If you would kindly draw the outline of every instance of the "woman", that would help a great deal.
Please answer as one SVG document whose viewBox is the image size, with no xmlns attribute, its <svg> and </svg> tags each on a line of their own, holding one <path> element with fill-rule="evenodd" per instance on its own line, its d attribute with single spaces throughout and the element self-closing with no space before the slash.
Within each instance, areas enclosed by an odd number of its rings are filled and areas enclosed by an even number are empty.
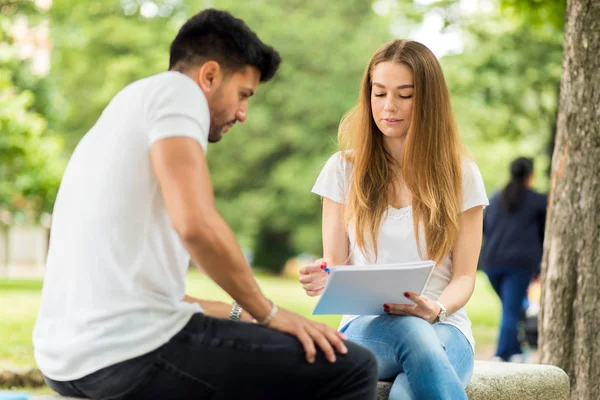
<svg viewBox="0 0 600 400">
<path fill-rule="evenodd" d="M 394 380 L 389 399 L 466 399 L 465 389 L 473 369 L 473 339 L 468 318 L 463 308 L 473 292 L 482 233 L 483 208 L 488 202 L 479 170 L 473 162 L 463 157 L 448 91 L 440 65 L 431 51 L 418 42 L 396 39 L 381 47 L 370 60 L 363 77 L 358 104 L 341 122 L 339 136 L 341 151 L 329 158 L 312 191 L 323 197 L 323 236 L 324 258 L 301 268 L 300 281 L 308 295 L 315 296 L 322 292 L 328 276 L 321 268 L 343 264 L 363 265 L 408 262 L 424 259 L 435 260 L 436 266 L 423 294 L 405 293 L 414 305 L 382 304 L 383 316 L 343 316 L 340 329 L 350 339 L 370 349 L 377 357 L 380 380 Z"/>
<path fill-rule="evenodd" d="M 547 200 L 545 196 L 530 189 L 534 180 L 533 167 L 533 160 L 521 157 L 514 160 L 510 167 L 510 180 L 504 189 L 492 197 L 484 218 L 484 231 L 485 241 L 482 253 L 482 265 L 494 289 L 500 298 L 502 305 L 502 317 L 495 360 L 501 361 L 524 362 L 517 328 L 523 312 L 523 304 L 531 279 L 539 275 L 545 224 Z"/>
</svg>

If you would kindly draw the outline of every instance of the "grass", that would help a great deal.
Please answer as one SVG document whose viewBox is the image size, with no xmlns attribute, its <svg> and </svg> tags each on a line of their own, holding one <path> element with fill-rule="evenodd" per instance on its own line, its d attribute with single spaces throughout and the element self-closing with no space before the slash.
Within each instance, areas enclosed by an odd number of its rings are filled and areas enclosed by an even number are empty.
<svg viewBox="0 0 600 400">
<path fill-rule="evenodd" d="M 2 343 L 0 350 L 0 369 L 8 367 L 25 367 L 35 365 L 31 340 L 32 331 L 39 306 L 42 284 L 42 280 L 24 280 L 0 279 L 0 336 Z M 500 313 L 500 304 L 487 279 L 483 274 L 479 273 L 474 294 L 466 308 L 473 323 L 473 330 L 478 349 L 488 348 L 494 345 Z M 340 316 L 310 316 L 317 299 L 306 296 L 297 281 L 262 275 L 258 279 L 265 294 L 277 304 L 306 316 L 337 327 Z M 187 276 L 188 293 L 193 296 L 230 302 L 230 297 L 207 277 L 195 271 L 191 271 Z"/>
</svg>

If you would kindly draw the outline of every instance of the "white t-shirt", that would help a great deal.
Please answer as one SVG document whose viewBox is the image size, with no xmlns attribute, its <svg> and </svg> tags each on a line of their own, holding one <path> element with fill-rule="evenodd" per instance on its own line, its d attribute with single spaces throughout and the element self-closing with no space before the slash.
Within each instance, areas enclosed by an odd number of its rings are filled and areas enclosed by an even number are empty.
<svg viewBox="0 0 600 400">
<path fill-rule="evenodd" d="M 389 207 L 384 217 L 378 235 L 378 257 L 376 262 L 373 251 L 367 251 L 368 258 L 364 256 L 361 250 L 356 244 L 354 231 L 350 226 L 349 237 L 351 257 L 350 264 L 357 265 L 398 263 L 420 261 L 413 225 L 412 210 L 411 206 L 400 209 Z M 352 174 L 352 165 L 338 152 L 329 159 L 322 170 L 312 190 L 316 194 L 344 204 L 350 187 Z M 463 191 L 462 212 L 477 206 L 485 206 L 489 204 L 481 174 L 476 164 L 467 158 L 463 158 L 462 167 Z M 423 294 L 432 300 L 437 300 L 450 281 L 452 266 L 452 255 L 450 254 L 440 264 L 436 266 L 427 285 L 424 290 Z M 458 328 L 466 337 L 474 348 L 474 340 L 471 330 L 471 323 L 463 307 L 447 318 L 445 322 Z M 344 315 L 339 328 L 344 327 L 357 316 L 349 315 Z M 422 254 L 426 254 L 426 247 L 423 229 L 420 229 Z"/>
<path fill-rule="evenodd" d="M 152 351 L 161 346 L 185 326 L 194 313 L 202 312 L 199 305 L 182 302 L 185 292 L 185 275 L 191 259 L 171 224 L 150 159 L 150 147 L 155 142 L 168 137 L 190 137 L 207 150 L 210 117 L 207 101 L 198 85 L 188 77 L 178 72 L 165 72 L 132 83 L 119 92 L 108 105 L 96 123 L 78 144 L 64 173 L 54 208 L 50 242 L 41 305 L 33 336 L 37 364 L 46 376 L 59 381 L 75 380 L 103 368 Z"/>
</svg>

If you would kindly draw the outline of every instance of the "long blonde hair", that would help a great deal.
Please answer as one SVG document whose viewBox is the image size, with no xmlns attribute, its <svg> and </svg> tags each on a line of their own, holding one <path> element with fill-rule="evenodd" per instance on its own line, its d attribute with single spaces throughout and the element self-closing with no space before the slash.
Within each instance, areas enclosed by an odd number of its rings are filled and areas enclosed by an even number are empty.
<svg viewBox="0 0 600 400">
<path fill-rule="evenodd" d="M 392 169 L 394 160 L 384 147 L 383 135 L 377 127 L 372 115 L 371 104 L 372 71 L 381 62 L 393 61 L 406 65 L 412 70 L 414 87 L 412 116 L 401 165 L 404 180 L 412 195 L 412 209 L 415 235 L 421 258 L 419 230 L 421 223 L 424 229 L 427 253 L 426 258 L 433 260 L 438 264 L 451 252 L 459 231 L 459 216 L 462 204 L 462 181 L 461 162 L 462 148 L 451 106 L 449 94 L 440 64 L 433 53 L 425 46 L 417 42 L 406 40 L 393 40 L 378 49 L 365 69 L 357 106 L 345 115 L 340 124 L 338 139 L 342 153 L 353 165 L 353 174 L 346 207 L 346 222 L 353 225 L 356 235 L 356 243 L 366 256 L 369 245 L 377 258 L 377 238 L 382 219 L 387 213 L 394 176 Z"/>
</svg>

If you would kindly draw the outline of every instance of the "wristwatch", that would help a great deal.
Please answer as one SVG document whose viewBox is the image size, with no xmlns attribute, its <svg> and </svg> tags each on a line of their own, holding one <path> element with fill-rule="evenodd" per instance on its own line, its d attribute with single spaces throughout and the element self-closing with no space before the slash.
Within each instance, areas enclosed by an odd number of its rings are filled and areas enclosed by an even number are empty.
<svg viewBox="0 0 600 400">
<path fill-rule="evenodd" d="M 242 311 L 242 307 L 235 301 L 234 301 L 229 315 L 229 319 L 233 321 L 240 321 L 240 319 Z"/>
<path fill-rule="evenodd" d="M 444 322 L 446 319 L 448 315 L 448 311 L 447 311 L 446 307 L 439 302 L 436 301 L 440 308 L 440 311 L 435 322 Z"/>
</svg>

